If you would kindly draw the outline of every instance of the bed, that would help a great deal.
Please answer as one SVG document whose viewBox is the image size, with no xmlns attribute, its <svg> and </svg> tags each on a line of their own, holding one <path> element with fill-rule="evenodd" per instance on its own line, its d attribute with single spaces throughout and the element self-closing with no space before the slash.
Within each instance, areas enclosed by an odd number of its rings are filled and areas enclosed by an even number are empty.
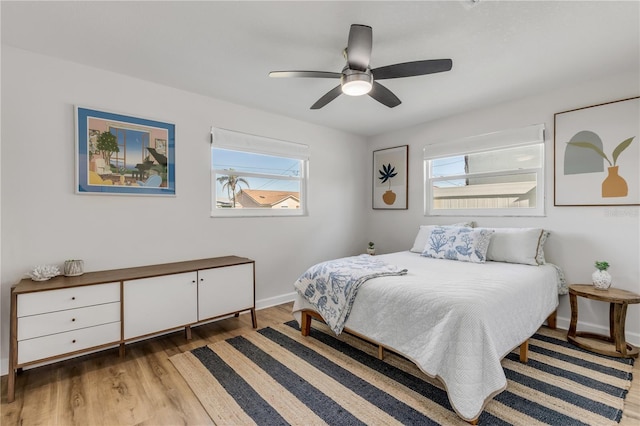
<svg viewBox="0 0 640 426">
<path fill-rule="evenodd" d="M 379 356 L 383 357 L 383 347 L 409 358 L 425 373 L 440 380 L 444 385 L 453 408 L 462 419 L 475 424 L 487 401 L 506 388 L 507 382 L 500 360 L 520 345 L 521 361 L 527 362 L 527 341 L 545 321 L 554 328 L 558 296 L 567 290 L 559 267 L 544 262 L 541 251 L 548 232 L 541 230 L 531 231 L 529 236 L 539 233 L 536 251 L 527 255 L 526 263 L 506 262 L 504 258 L 524 253 L 523 235 L 511 235 L 519 230 L 509 230 L 506 239 L 496 238 L 494 250 L 485 247 L 486 258 L 479 262 L 453 260 L 451 253 L 430 257 L 420 250 L 424 235 L 418 234 L 413 250 L 375 256 L 375 262 L 393 266 L 396 273 L 374 275 L 360 283 L 343 324 L 334 327 L 324 305 L 320 307 L 300 289 L 302 278 L 315 278 L 311 267 L 296 283 L 298 295 L 294 303 L 293 314 L 300 324 L 303 335 L 308 335 L 311 317 L 327 322 L 336 333 L 343 329 L 379 345 Z M 344 259 L 364 261 L 367 255 Z M 427 231 L 427 242 L 435 235 L 432 229 Z M 471 231 L 449 230 L 464 234 Z M 495 238 L 501 231 L 489 233 Z"/>
</svg>

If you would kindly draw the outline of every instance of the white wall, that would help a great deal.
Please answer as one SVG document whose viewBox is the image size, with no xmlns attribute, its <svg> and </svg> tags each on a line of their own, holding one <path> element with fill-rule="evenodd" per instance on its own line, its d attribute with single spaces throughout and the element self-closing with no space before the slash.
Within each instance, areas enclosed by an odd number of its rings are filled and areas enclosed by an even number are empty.
<svg viewBox="0 0 640 426">
<path fill-rule="evenodd" d="M 409 144 L 409 209 L 405 211 L 372 211 L 369 218 L 369 237 L 374 241 L 379 252 L 392 252 L 410 249 L 420 224 L 449 224 L 468 218 L 450 217 L 424 217 L 423 212 L 423 169 L 422 154 L 424 145 L 540 123 L 546 124 L 545 148 L 546 152 L 546 217 L 482 217 L 474 218 L 480 226 L 505 227 L 544 227 L 552 232 L 544 250 L 547 260 L 562 267 L 569 283 L 591 283 L 594 261 L 606 259 L 612 264 L 609 270 L 613 278 L 613 286 L 640 293 L 640 206 L 592 207 L 553 207 L 553 135 L 554 113 L 640 95 L 640 81 L 637 73 L 627 73 L 573 87 L 567 87 L 533 97 L 432 122 L 371 138 L 370 151 L 386 147 Z M 602 302 L 590 301 L 579 298 L 579 330 L 589 330 L 608 334 L 608 305 Z M 640 305 L 630 305 L 627 312 L 626 331 L 628 341 L 640 345 Z M 570 317 L 568 296 L 561 296 L 558 322 L 560 327 L 567 328 Z M 639 135 L 633 143 L 640 143 Z"/>
<path fill-rule="evenodd" d="M 369 154 L 364 138 L 128 77 L 2 46 L 2 207 L 1 336 L 2 374 L 7 373 L 10 287 L 36 264 L 60 264 L 67 258 L 83 258 L 87 271 L 120 268 L 233 254 L 256 259 L 256 297 L 259 306 L 278 303 L 291 296 L 294 281 L 308 266 L 328 258 L 357 254 L 364 250 L 367 240 L 363 218 L 368 213 L 367 192 Z M 176 127 L 176 197 L 167 198 L 81 195 L 74 194 L 74 104 L 174 123 Z M 311 150 L 308 217 L 266 218 L 210 218 L 210 155 L 209 134 L 211 125 L 269 137 L 308 144 Z"/>
</svg>

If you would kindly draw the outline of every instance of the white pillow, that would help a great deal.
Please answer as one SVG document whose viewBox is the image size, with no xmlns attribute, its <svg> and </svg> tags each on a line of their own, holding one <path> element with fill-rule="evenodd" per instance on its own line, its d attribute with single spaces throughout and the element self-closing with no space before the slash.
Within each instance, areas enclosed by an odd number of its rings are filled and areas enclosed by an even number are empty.
<svg viewBox="0 0 640 426">
<path fill-rule="evenodd" d="M 417 233 L 413 246 L 409 251 L 417 253 L 422 253 L 424 250 L 431 232 L 435 227 L 441 225 L 423 225 L 419 227 L 418 235 Z M 466 222 L 454 224 L 448 226 L 465 227 L 473 227 L 476 223 L 472 221 L 473 222 Z"/>
<path fill-rule="evenodd" d="M 431 231 L 424 249 L 422 256 L 439 259 L 444 259 L 477 263 L 484 263 L 486 260 L 486 254 L 494 231 L 487 228 L 479 228 L 444 226 L 435 226 Z"/>
<path fill-rule="evenodd" d="M 487 252 L 487 261 L 493 261 L 534 265 L 540 265 L 545 263 L 543 247 L 550 232 L 540 228 L 484 228 L 494 230 Z"/>
</svg>

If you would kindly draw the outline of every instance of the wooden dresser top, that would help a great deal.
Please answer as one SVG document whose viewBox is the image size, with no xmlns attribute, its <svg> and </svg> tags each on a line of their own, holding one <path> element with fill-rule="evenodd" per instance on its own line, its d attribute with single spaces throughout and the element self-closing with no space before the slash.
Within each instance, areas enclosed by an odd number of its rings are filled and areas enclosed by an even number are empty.
<svg viewBox="0 0 640 426">
<path fill-rule="evenodd" d="M 205 269 L 219 268 L 250 263 L 255 263 L 252 259 L 234 256 L 219 257 L 161 264 L 84 273 L 83 275 L 71 277 L 63 276 L 58 276 L 47 281 L 37 282 L 27 278 L 22 280 L 12 288 L 12 292 L 16 294 L 50 290 L 105 283 L 123 281 L 195 271 Z"/>
</svg>

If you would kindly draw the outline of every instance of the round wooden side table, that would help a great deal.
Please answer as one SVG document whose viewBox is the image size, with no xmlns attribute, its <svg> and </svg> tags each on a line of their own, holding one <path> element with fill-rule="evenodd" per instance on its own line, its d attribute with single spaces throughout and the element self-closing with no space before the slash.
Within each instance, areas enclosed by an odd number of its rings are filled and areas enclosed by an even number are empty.
<svg viewBox="0 0 640 426">
<path fill-rule="evenodd" d="M 610 288 L 606 290 L 600 290 L 589 284 L 577 284 L 569 286 L 569 291 L 571 311 L 571 320 L 567 340 L 578 347 L 594 352 L 605 355 L 622 358 L 638 357 L 639 348 L 627 343 L 625 339 L 625 324 L 627 305 L 640 303 L 640 295 L 622 289 Z M 606 302 L 610 303 L 609 316 L 609 324 L 610 332 L 609 336 L 588 332 L 577 332 L 578 309 L 577 296 L 593 300 Z M 578 342 L 577 337 L 598 340 L 611 343 L 613 348 L 609 349 L 593 346 L 583 340 Z"/>
</svg>

